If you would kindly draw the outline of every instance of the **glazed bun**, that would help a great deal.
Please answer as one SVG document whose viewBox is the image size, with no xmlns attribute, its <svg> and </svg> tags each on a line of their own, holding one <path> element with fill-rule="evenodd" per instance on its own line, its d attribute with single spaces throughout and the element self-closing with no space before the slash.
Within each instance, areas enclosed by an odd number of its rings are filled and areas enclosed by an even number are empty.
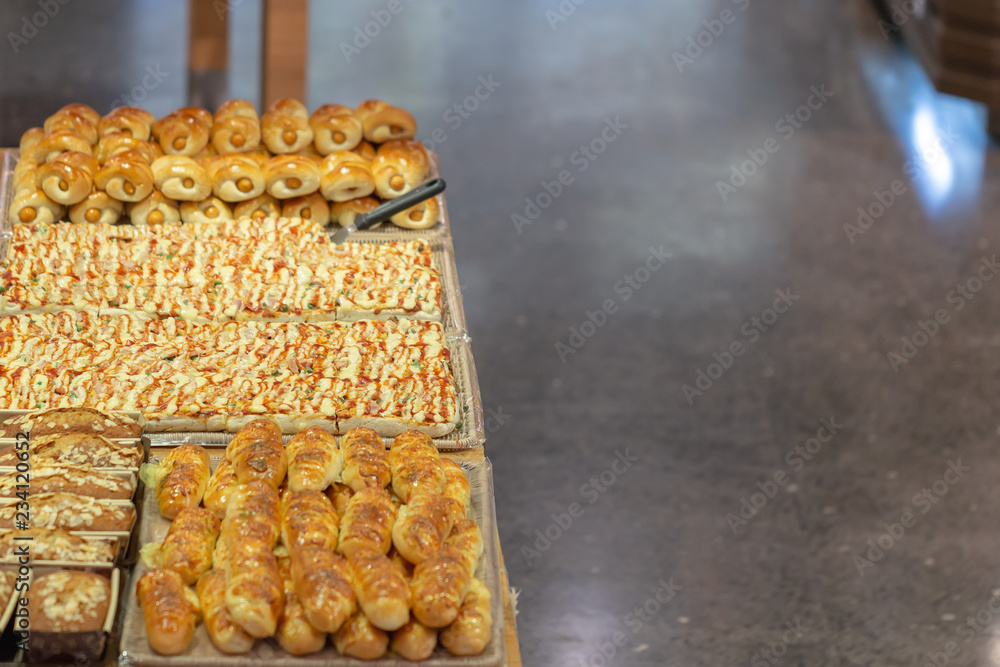
<svg viewBox="0 0 1000 667">
<path fill-rule="evenodd" d="M 96 189 L 84 199 L 69 209 L 69 221 L 79 224 L 89 223 L 114 224 L 118 222 L 124 212 L 124 204 L 102 191 Z"/>
<path fill-rule="evenodd" d="M 190 157 L 179 155 L 168 155 L 156 159 L 151 165 L 155 187 L 163 193 L 167 198 L 179 201 L 202 201 L 212 194 L 211 182 L 206 171 L 200 164 Z"/>
<path fill-rule="evenodd" d="M 367 100 L 359 105 L 355 110 L 355 115 L 361 120 L 365 139 L 370 142 L 381 143 L 394 139 L 411 138 L 416 135 L 416 122 L 412 115 L 402 109 L 388 104 L 379 100 Z"/>
<path fill-rule="evenodd" d="M 350 108 L 342 105 L 327 104 L 320 107 L 313 112 L 309 119 L 309 123 L 314 135 L 314 146 L 319 153 L 324 156 L 336 151 L 348 151 L 357 146 L 363 140 L 363 130 L 361 121 Z"/>
</svg>

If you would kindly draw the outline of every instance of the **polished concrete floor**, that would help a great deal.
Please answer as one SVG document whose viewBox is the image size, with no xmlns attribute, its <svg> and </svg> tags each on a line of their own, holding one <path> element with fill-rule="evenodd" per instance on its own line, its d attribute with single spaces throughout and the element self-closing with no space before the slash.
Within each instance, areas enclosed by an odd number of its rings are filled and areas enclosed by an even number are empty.
<svg viewBox="0 0 1000 667">
<path fill-rule="evenodd" d="M 385 2 L 337 3 L 313 0 L 309 105 L 381 97 L 413 110 L 425 139 L 438 134 L 467 314 L 486 407 L 501 535 L 511 582 L 520 591 L 518 625 L 526 665 L 1000 665 L 999 331 L 1000 161 L 984 132 L 985 112 L 975 104 L 935 94 L 903 46 L 884 39 L 868 1 L 592 0 L 561 16 L 555 3 L 410 3 L 348 61 L 342 48 Z M 184 3 L 82 2 L 69 4 L 16 54 L 0 48 L 0 132 L 6 145 L 62 102 L 80 99 L 104 109 L 141 82 L 148 66 L 170 72 L 141 103 L 159 114 L 184 102 Z M 233 95 L 253 95 L 254 1 L 237 2 Z M 3 26 L 17 24 L 34 2 L 3 5 Z"/>
</svg>

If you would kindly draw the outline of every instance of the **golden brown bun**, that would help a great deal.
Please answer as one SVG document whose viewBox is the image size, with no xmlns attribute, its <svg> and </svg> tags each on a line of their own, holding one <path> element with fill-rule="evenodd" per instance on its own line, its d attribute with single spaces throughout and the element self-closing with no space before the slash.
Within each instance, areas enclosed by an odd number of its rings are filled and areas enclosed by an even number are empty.
<svg viewBox="0 0 1000 667">
<path fill-rule="evenodd" d="M 96 157 L 99 163 L 103 165 L 111 158 L 118 154 L 128 151 L 136 151 L 141 154 L 147 163 L 152 163 L 161 153 L 157 144 L 138 139 L 126 133 L 118 132 L 108 134 L 101 138 L 97 146 Z"/>
<path fill-rule="evenodd" d="M 445 489 L 446 479 L 440 457 L 430 436 L 415 430 L 407 430 L 394 439 L 389 454 L 389 461 L 392 472 L 392 485 L 395 492 L 403 501 L 408 503 L 417 496 L 425 493 L 439 494 Z"/>
<path fill-rule="evenodd" d="M 181 221 L 180 210 L 178 202 L 165 196 L 158 190 L 153 190 L 146 198 L 139 202 L 126 204 L 126 212 L 133 225 L 157 225 L 167 223 L 176 223 Z"/>
<path fill-rule="evenodd" d="M 373 429 L 361 427 L 350 430 L 341 437 L 340 445 L 345 457 L 345 464 L 342 476 L 345 484 L 355 491 L 370 487 L 382 489 L 391 482 L 391 470 L 385 446 L 380 436 Z"/>
<path fill-rule="evenodd" d="M 197 507 L 200 503 L 210 475 L 208 452 L 203 446 L 188 443 L 180 445 L 170 450 L 159 463 L 155 475 L 157 500 L 161 516 L 172 521 L 183 509 Z"/>
<path fill-rule="evenodd" d="M 277 155 L 269 159 L 264 168 L 266 189 L 269 194 L 278 199 L 287 199 L 310 194 L 317 191 L 320 185 L 320 170 L 313 158 L 289 155 Z"/>
<path fill-rule="evenodd" d="M 19 143 L 19 150 L 22 158 L 30 153 L 32 148 L 44 137 L 45 133 L 44 128 L 34 127 L 24 132 Z"/>
<path fill-rule="evenodd" d="M 35 171 L 35 185 L 57 204 L 68 206 L 80 202 L 92 191 L 94 183 L 93 175 L 96 170 L 96 160 L 88 155 L 74 151 L 61 154 L 55 160 L 40 165 Z"/>
<path fill-rule="evenodd" d="M 100 122 L 101 116 L 91 107 L 82 103 L 72 103 L 64 106 L 58 110 L 53 115 L 59 114 L 65 112 L 70 112 L 82 116 L 92 124 L 96 126 Z"/>
<path fill-rule="evenodd" d="M 332 152 L 352 150 L 363 140 L 363 130 L 361 120 L 354 115 L 353 110 L 346 106 L 331 104 L 320 106 L 310 115 L 309 122 L 314 134 L 314 146 L 319 153 L 324 156 Z"/>
<path fill-rule="evenodd" d="M 340 475 L 343 465 L 343 456 L 333 435 L 319 427 L 311 427 L 297 433 L 285 447 L 288 461 L 288 488 L 293 492 L 303 490 L 313 490 L 321 492 L 331 485 Z"/>
<path fill-rule="evenodd" d="M 304 106 L 295 100 L 283 99 L 276 102 L 261 118 L 261 133 L 263 142 L 270 151 L 275 154 L 282 154 L 295 153 L 313 142 L 313 132 L 309 124 L 308 114 Z"/>
<path fill-rule="evenodd" d="M 96 188 L 104 191 L 116 199 L 123 202 L 137 202 L 147 197 L 154 190 L 153 174 L 150 166 L 143 155 L 137 151 L 126 151 L 115 155 L 105 162 L 96 175 L 95 180 Z"/>
<path fill-rule="evenodd" d="M 305 196 L 288 199 L 282 202 L 281 216 L 287 218 L 298 217 L 316 222 L 322 225 L 327 225 L 330 221 L 330 206 L 320 193 L 316 192 Z"/>
<path fill-rule="evenodd" d="M 112 412 L 91 408 L 78 407 L 74 408 L 51 408 L 9 418 L 0 423 L 0 437 L 15 437 L 18 432 L 31 433 L 32 447 L 36 446 L 41 438 L 71 434 L 88 434 L 103 438 L 121 439 L 141 437 L 142 428 L 138 422 L 122 412 Z M 88 446 L 88 441 L 75 440 L 71 445 L 82 448 Z"/>
<path fill-rule="evenodd" d="M 348 558 L 359 606 L 373 625 L 383 630 L 390 631 L 397 630 L 407 623 L 410 617 L 409 588 L 403 576 L 393 565 L 385 554 L 369 549 L 362 549 Z"/>
<path fill-rule="evenodd" d="M 375 191 L 382 199 L 392 199 L 409 191 L 423 182 L 430 172 L 430 163 L 425 148 L 420 141 L 405 139 L 389 141 L 378 148 L 375 159 L 370 163 L 375 186 Z"/>
<path fill-rule="evenodd" d="M 281 427 L 271 419 L 262 418 L 251 421 L 240 429 L 227 446 L 226 455 L 231 463 L 240 483 L 245 484 L 254 480 L 262 480 L 272 488 L 277 489 L 285 477 L 287 469 L 287 456 L 283 445 Z"/>
<path fill-rule="evenodd" d="M 456 619 L 442 631 L 440 636 L 441 642 L 450 653 L 457 656 L 473 656 L 481 654 L 489 643 L 492 631 L 491 593 L 478 579 L 473 578 L 469 590 L 464 599 Z"/>
<path fill-rule="evenodd" d="M 218 120 L 225 117 L 240 116 L 258 120 L 258 115 L 253 103 L 247 100 L 235 99 L 223 103 L 216 111 L 213 119 Z"/>
<path fill-rule="evenodd" d="M 37 168 L 23 170 L 18 174 L 14 175 L 12 181 L 12 188 L 15 196 L 38 189 L 36 185 L 36 176 Z"/>
<path fill-rule="evenodd" d="M 196 590 L 204 618 L 205 627 L 213 644 L 222 652 L 228 654 L 243 654 L 249 652 L 253 646 L 255 640 L 233 621 L 225 604 L 225 572 L 221 569 L 212 569 L 202 575 L 197 582 Z"/>
<path fill-rule="evenodd" d="M 195 156 L 208 146 L 209 136 L 209 130 L 212 120 L 211 116 L 206 110 L 189 108 L 177 110 L 157 121 L 152 126 L 152 133 L 157 139 L 165 155 L 178 155 Z M 207 121 L 203 115 L 199 111 L 207 115 Z"/>
<path fill-rule="evenodd" d="M 340 654 L 364 660 L 374 660 L 384 656 L 388 648 L 389 638 L 387 633 L 374 626 L 365 616 L 363 612 L 359 611 L 346 622 L 334 636 L 334 644 Z"/>
<path fill-rule="evenodd" d="M 180 203 L 181 220 L 185 223 L 221 222 L 234 219 L 232 211 L 228 204 L 217 197 L 212 196 L 200 201 L 184 201 Z"/>
<path fill-rule="evenodd" d="M 97 125 L 101 137 L 114 132 L 125 132 L 140 140 L 149 140 L 151 133 L 151 127 L 155 119 L 151 113 L 139 108 L 123 106 L 114 109 L 103 117 Z"/>
<path fill-rule="evenodd" d="M 75 133 L 64 130 L 47 133 L 36 143 L 31 148 L 31 159 L 40 164 L 54 158 L 61 153 L 67 151 L 77 151 L 92 155 L 93 147 L 87 140 Z"/>
<path fill-rule="evenodd" d="M 320 189 L 324 197 L 330 202 L 342 202 L 369 196 L 374 192 L 374 181 L 369 162 L 355 153 L 346 151 L 340 151 L 329 154 L 322 162 L 320 168 L 321 174 Z"/>
<path fill-rule="evenodd" d="M 236 476 L 227 458 L 222 458 L 217 465 L 215 470 L 210 478 L 203 497 L 204 506 L 212 511 L 220 518 L 224 518 L 229 498 L 238 483 Z"/>
<path fill-rule="evenodd" d="M 255 114 L 252 118 L 244 115 L 231 115 L 219 117 L 217 113 L 216 118 L 210 129 L 211 146 L 220 154 L 239 153 L 245 153 L 256 150 L 260 146 L 261 136 L 260 123 Z"/>
<path fill-rule="evenodd" d="M 365 548 L 371 548 L 382 553 L 388 553 L 392 540 L 392 528 L 396 518 L 396 507 L 384 489 L 370 486 L 354 493 L 342 518 L 338 546 L 338 551 L 348 557 Z"/>
<path fill-rule="evenodd" d="M 390 219 L 392 223 L 400 227 L 411 229 L 427 229 L 432 227 L 438 223 L 440 219 L 440 209 L 438 204 L 436 198 L 431 198 L 422 202 L 391 217 Z"/>
<path fill-rule="evenodd" d="M 65 207 L 53 201 L 40 189 L 30 189 L 26 188 L 18 191 L 8 211 L 9 219 L 15 223 L 48 223 L 61 220 L 65 213 Z"/>
<path fill-rule="evenodd" d="M 208 161 L 206 169 L 212 186 L 213 194 L 223 200 L 232 203 L 248 200 L 258 196 L 265 192 L 265 181 L 263 171 L 255 159 L 241 154 L 232 154 L 213 157 Z"/>
<path fill-rule="evenodd" d="M 450 500 L 441 495 L 425 494 L 416 497 L 399 509 L 392 533 L 394 548 L 410 563 L 419 564 L 438 551 L 449 534 L 453 523 Z"/>
<path fill-rule="evenodd" d="M 96 190 L 89 194 L 86 198 L 69 209 L 69 220 L 77 224 L 90 223 L 114 224 L 119 221 L 124 211 L 124 206 L 123 202 L 116 200 L 105 192 Z"/>
<path fill-rule="evenodd" d="M 62 130 L 69 131 L 82 137 L 91 144 L 96 144 L 99 137 L 96 123 L 91 121 L 86 117 L 72 110 L 61 110 L 47 118 L 44 124 L 44 129 L 46 133 Z"/>
<path fill-rule="evenodd" d="M 445 473 L 446 483 L 441 495 L 449 501 L 448 511 L 453 524 L 466 518 L 471 500 L 471 485 L 460 464 L 452 460 L 442 458 L 442 466 Z"/>
<path fill-rule="evenodd" d="M 416 566 L 411 582 L 413 613 L 417 620 L 428 627 L 439 628 L 451 624 L 458 615 L 460 608 L 471 585 L 472 577 L 483 549 L 482 534 L 474 521 L 462 520 L 457 523 L 442 549 Z"/>
<path fill-rule="evenodd" d="M 370 142 L 381 143 L 394 139 L 411 138 L 416 135 L 416 122 L 412 115 L 402 109 L 388 104 L 379 100 L 367 100 L 359 105 L 355 110 L 355 114 L 362 122 L 365 139 Z"/>
<path fill-rule="evenodd" d="M 428 659 L 433 653 L 438 641 L 438 630 L 423 625 L 411 615 L 410 619 L 403 627 L 392 633 L 391 648 L 396 653 L 411 661 L 420 661 Z"/>
<path fill-rule="evenodd" d="M 151 165 L 155 187 L 169 198 L 179 201 L 200 201 L 211 195 L 211 184 L 207 173 L 201 165 L 190 157 L 179 155 L 171 155 L 158 158 Z"/>
<path fill-rule="evenodd" d="M 376 150 L 374 146 L 367 141 L 362 141 L 354 148 L 351 151 L 370 162 L 376 157 Z"/>
<path fill-rule="evenodd" d="M 164 568 L 178 573 L 186 585 L 193 585 L 200 575 L 212 567 L 213 550 L 220 531 L 220 520 L 209 510 L 199 507 L 185 508 L 175 517 L 162 544 L 143 547 L 144 561 L 147 556 L 147 547 L 152 546 L 148 553 L 151 567 Z"/>
<path fill-rule="evenodd" d="M 96 471 L 85 467 L 34 465 L 31 471 L 28 485 L 31 494 L 50 493 L 73 493 L 94 498 L 127 500 L 131 498 L 135 486 L 132 478 L 105 471 Z M 16 498 L 19 490 L 17 472 L 0 473 L 0 498 Z"/>
<path fill-rule="evenodd" d="M 233 209 L 233 214 L 235 219 L 250 218 L 262 219 L 272 217 L 279 217 L 281 214 L 281 203 L 275 198 L 266 192 L 256 197 L 236 204 Z"/>
<path fill-rule="evenodd" d="M 352 585 L 350 568 L 341 556 L 323 547 L 303 547 L 295 550 L 290 556 L 291 572 L 295 590 L 302 605 L 305 616 L 313 627 L 322 632 L 336 632 L 357 608 L 357 600 Z"/>
<path fill-rule="evenodd" d="M 305 655 L 315 653 L 323 649 L 327 638 L 326 634 L 317 630 L 310 625 L 305 615 L 304 609 L 294 589 L 289 559 L 283 558 L 278 561 L 279 571 L 284 582 L 285 604 L 282 613 L 279 619 L 275 637 L 281 647 L 287 652 L 293 655 Z"/>
<path fill-rule="evenodd" d="M 308 547 L 320 547 L 330 551 L 335 550 L 338 539 L 340 519 L 330 499 L 322 491 L 310 490 L 286 491 L 282 499 L 281 520 L 281 540 L 291 554 Z"/>
<path fill-rule="evenodd" d="M 350 487 L 345 484 L 339 482 L 335 482 L 325 491 L 325 495 L 330 499 L 339 518 L 346 513 L 351 498 L 355 492 Z"/>
<path fill-rule="evenodd" d="M 142 609 L 148 641 L 153 650 L 163 655 L 177 655 L 184 652 L 192 639 L 200 613 L 196 595 L 184 585 L 183 581 L 177 573 L 164 569 L 152 569 L 141 576 L 136 585 L 136 596 Z"/>
<path fill-rule="evenodd" d="M 232 618 L 248 635 L 260 638 L 272 636 L 276 632 L 278 620 L 284 605 L 284 584 L 277 566 L 277 559 L 270 549 L 248 551 L 235 549 L 230 541 L 231 550 L 227 571 L 225 600 L 228 611 Z"/>
<path fill-rule="evenodd" d="M 97 632 L 103 627 L 112 601 L 109 581 L 106 577 L 96 573 L 73 570 L 60 570 L 35 576 L 25 594 L 28 598 L 28 618 L 31 632 Z"/>
</svg>

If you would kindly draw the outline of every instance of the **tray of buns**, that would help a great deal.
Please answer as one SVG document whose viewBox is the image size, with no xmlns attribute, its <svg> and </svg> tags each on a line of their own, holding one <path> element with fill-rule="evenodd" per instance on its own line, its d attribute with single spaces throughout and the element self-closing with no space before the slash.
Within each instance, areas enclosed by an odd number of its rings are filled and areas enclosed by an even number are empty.
<svg viewBox="0 0 1000 667">
<path fill-rule="evenodd" d="M 337 443 L 318 428 L 298 434 L 293 442 L 283 446 L 277 426 L 258 422 L 250 425 L 224 450 L 189 445 L 182 455 L 170 450 L 167 463 L 155 457 L 151 462 L 166 479 L 157 489 L 175 484 L 170 475 L 186 461 L 188 473 L 176 475 L 176 484 L 204 493 L 188 495 L 183 508 L 172 500 L 186 495 L 165 491 L 158 495 L 148 483 L 140 534 L 143 556 L 128 581 L 118 664 L 155 665 L 348 665 L 359 657 L 394 666 L 412 664 L 403 655 L 430 665 L 496 666 L 504 664 L 502 596 L 490 461 L 457 462 L 437 453 L 426 436 L 413 431 L 387 455 L 374 431 L 359 429 Z M 178 623 L 164 626 L 154 600 L 171 600 L 171 609 L 189 610 L 173 617 Z M 203 613 L 201 622 L 195 621 L 195 600 Z M 442 571 L 450 583 L 436 582 Z"/>
</svg>

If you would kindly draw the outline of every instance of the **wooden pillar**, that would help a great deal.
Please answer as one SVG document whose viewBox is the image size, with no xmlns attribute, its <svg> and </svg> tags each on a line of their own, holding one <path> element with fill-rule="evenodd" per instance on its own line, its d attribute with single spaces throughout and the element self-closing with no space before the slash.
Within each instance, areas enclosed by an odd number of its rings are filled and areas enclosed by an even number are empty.
<svg viewBox="0 0 1000 667">
<path fill-rule="evenodd" d="M 214 111 L 227 97 L 228 41 L 228 2 L 224 0 L 189 0 L 189 62 L 188 95 L 189 104 L 193 106 L 202 106 Z"/>
<path fill-rule="evenodd" d="M 279 98 L 289 97 L 305 102 L 308 23 L 308 0 L 263 0 L 261 90 L 262 103 L 264 110 Z"/>
</svg>

